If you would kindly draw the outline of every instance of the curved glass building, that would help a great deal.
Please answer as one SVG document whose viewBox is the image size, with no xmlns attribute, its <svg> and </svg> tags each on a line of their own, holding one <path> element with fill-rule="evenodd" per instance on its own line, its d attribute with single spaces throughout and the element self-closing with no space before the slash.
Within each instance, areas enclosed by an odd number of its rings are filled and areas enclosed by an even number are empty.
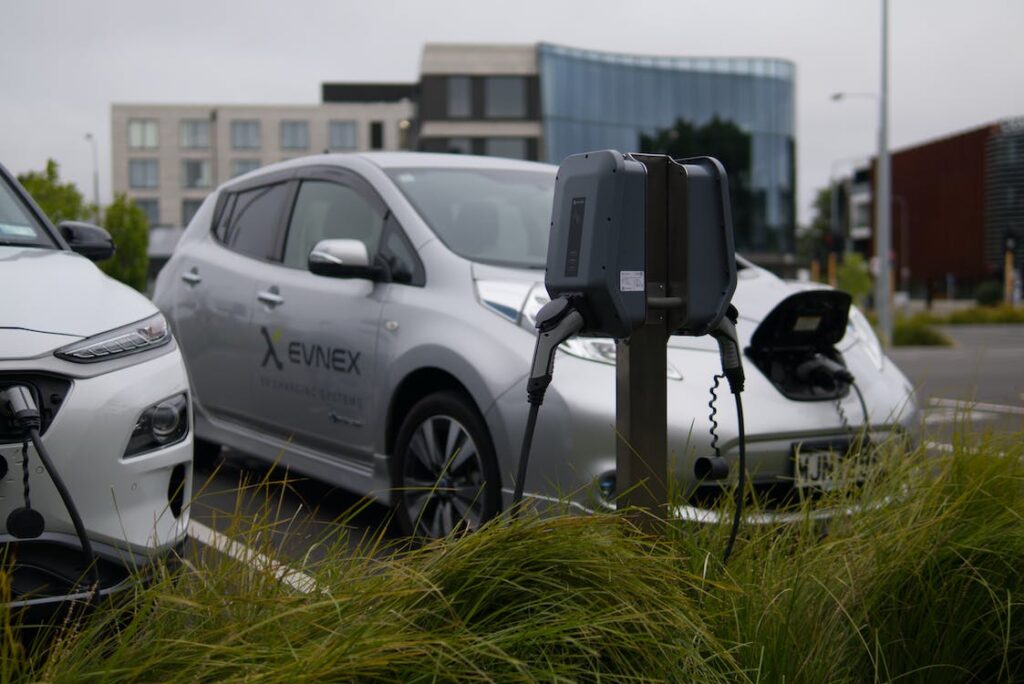
<svg viewBox="0 0 1024 684">
<path fill-rule="evenodd" d="M 521 45 L 428 43 L 424 48 L 418 92 L 417 148 L 430 151 L 471 153 L 559 162 L 570 154 L 599 149 L 665 153 L 677 158 L 709 154 L 722 160 L 729 175 L 737 247 L 766 265 L 782 265 L 778 258 L 793 251 L 795 223 L 795 65 L 781 59 L 658 57 L 606 53 L 548 44 Z"/>
<path fill-rule="evenodd" d="M 795 223 L 795 65 L 787 60 L 760 58 L 704 58 L 636 56 L 583 50 L 541 43 L 537 52 L 544 158 L 555 163 L 572 153 L 608 147 L 625 151 L 667 152 L 674 155 L 707 154 L 721 158 L 730 174 L 737 248 L 749 252 L 792 252 Z"/>
</svg>

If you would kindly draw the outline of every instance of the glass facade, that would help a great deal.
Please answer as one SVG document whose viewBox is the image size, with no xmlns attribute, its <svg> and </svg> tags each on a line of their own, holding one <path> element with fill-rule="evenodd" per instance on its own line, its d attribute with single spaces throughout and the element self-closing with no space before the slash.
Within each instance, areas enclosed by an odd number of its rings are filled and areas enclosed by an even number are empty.
<svg viewBox="0 0 1024 684">
<path fill-rule="evenodd" d="M 733 196 L 736 248 L 749 252 L 790 252 L 793 248 L 795 217 L 795 66 L 787 60 L 752 58 L 696 58 L 652 57 L 612 54 L 541 44 L 537 50 L 541 89 L 541 113 L 547 160 L 556 164 L 570 154 L 607 147 L 625 151 L 671 152 L 675 139 L 687 137 L 702 152 L 725 160 Z M 731 168 L 727 158 L 738 159 L 741 168 Z"/>
</svg>

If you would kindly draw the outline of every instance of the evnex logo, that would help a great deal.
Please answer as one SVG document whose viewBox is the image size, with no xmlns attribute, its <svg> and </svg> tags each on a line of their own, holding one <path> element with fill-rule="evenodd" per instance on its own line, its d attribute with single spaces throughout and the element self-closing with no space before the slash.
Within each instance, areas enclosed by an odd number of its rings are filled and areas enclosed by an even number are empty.
<svg viewBox="0 0 1024 684">
<path fill-rule="evenodd" d="M 300 340 L 292 340 L 285 346 L 287 363 L 314 368 L 320 368 L 346 374 L 361 375 L 359 364 L 361 353 L 341 348 L 326 346 L 314 343 L 307 343 Z M 261 327 L 261 333 L 265 341 L 267 348 L 261 364 L 265 368 L 270 362 L 279 370 L 284 370 L 284 363 L 278 355 L 276 344 L 280 342 L 281 334 L 280 329 L 274 331 L 272 336 L 266 327 Z"/>
</svg>

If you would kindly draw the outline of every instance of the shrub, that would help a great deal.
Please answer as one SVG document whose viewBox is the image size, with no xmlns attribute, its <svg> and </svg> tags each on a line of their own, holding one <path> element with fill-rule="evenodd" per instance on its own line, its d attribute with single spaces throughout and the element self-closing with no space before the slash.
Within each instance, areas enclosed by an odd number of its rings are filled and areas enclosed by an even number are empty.
<svg viewBox="0 0 1024 684">
<path fill-rule="evenodd" d="M 910 318 L 899 318 L 894 321 L 892 342 L 894 346 L 951 346 L 952 342 L 949 337 L 932 326 L 929 321 L 929 317 L 923 316 L 917 316 Z"/>
<path fill-rule="evenodd" d="M 997 306 L 1003 299 L 1003 285 L 997 281 L 986 281 L 978 285 L 975 291 L 975 298 L 980 306 Z"/>
<path fill-rule="evenodd" d="M 850 294 L 857 305 L 863 305 L 863 301 L 871 291 L 873 281 L 867 263 L 859 253 L 854 252 L 846 255 L 837 269 L 837 288 Z"/>
</svg>

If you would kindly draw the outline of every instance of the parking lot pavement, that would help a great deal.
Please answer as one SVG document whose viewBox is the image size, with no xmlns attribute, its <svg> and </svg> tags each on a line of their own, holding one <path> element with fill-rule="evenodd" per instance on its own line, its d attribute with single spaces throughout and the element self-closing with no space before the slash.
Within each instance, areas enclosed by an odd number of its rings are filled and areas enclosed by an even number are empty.
<svg viewBox="0 0 1024 684">
<path fill-rule="evenodd" d="M 948 326 L 942 328 L 954 341 L 954 347 L 906 347 L 893 350 L 890 355 L 917 388 L 920 404 L 925 410 L 926 430 L 934 441 L 949 441 L 959 421 L 966 420 L 977 429 L 999 432 L 1017 432 L 1024 428 L 1024 325 L 979 325 L 975 326 Z"/>
<path fill-rule="evenodd" d="M 266 469 L 241 453 L 225 450 L 223 461 L 215 466 L 197 466 L 195 470 L 191 519 L 203 528 L 226 535 L 207 543 L 243 542 L 258 551 L 267 543 L 272 544 L 291 564 L 321 561 L 327 552 L 344 547 L 352 551 L 379 534 L 387 541 L 398 538 L 389 527 L 389 510 L 381 504 L 366 501 L 353 494 L 301 476 L 286 477 L 284 473 Z M 228 529 L 233 521 L 247 529 Z"/>
</svg>

